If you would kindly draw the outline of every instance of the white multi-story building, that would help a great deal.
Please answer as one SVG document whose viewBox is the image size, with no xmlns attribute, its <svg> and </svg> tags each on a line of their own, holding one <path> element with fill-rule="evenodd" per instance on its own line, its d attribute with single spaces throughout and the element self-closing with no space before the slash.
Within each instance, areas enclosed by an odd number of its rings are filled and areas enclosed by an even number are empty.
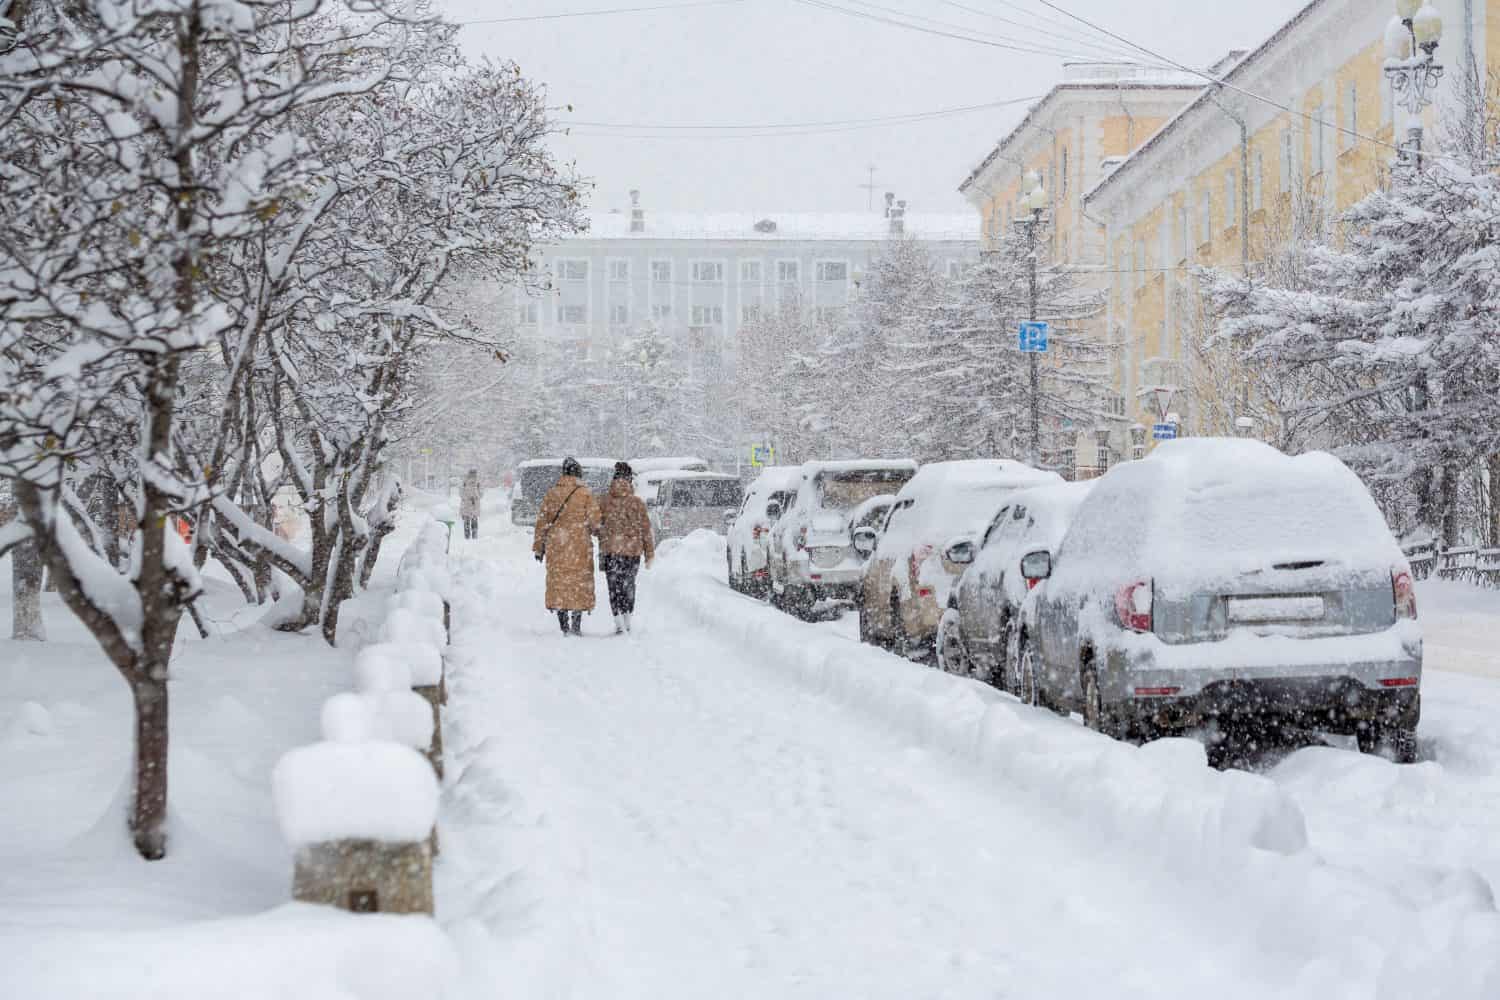
<svg viewBox="0 0 1500 1000">
<path fill-rule="evenodd" d="M 951 272 L 979 259 L 980 220 L 971 214 L 935 215 L 906 213 L 905 204 L 888 195 L 886 211 L 854 214 L 738 213 L 706 214 L 646 213 L 632 191 L 632 209 L 592 214 L 588 233 L 545 249 L 540 262 L 551 288 L 535 295 L 515 294 L 517 332 L 574 345 L 581 360 L 602 359 L 611 345 L 650 325 L 681 340 L 693 351 L 733 360 L 738 331 L 761 312 L 792 297 L 827 320 L 845 311 L 860 275 L 887 241 L 904 236 L 926 240 L 937 265 Z"/>
</svg>

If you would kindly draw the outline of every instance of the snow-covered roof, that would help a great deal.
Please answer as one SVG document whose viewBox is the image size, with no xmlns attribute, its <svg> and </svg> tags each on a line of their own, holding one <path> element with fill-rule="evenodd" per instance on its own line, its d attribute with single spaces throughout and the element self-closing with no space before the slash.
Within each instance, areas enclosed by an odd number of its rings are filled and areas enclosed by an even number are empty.
<svg viewBox="0 0 1500 1000">
<path fill-rule="evenodd" d="M 903 472 L 916 474 L 918 467 L 917 463 L 911 460 L 857 460 L 817 461 L 806 462 L 801 468 L 803 475 L 810 478 L 823 473 L 878 472 Z"/>
<path fill-rule="evenodd" d="M 629 212 L 589 212 L 589 232 L 576 239 L 669 240 L 738 240 L 776 242 L 821 240 L 834 241 L 881 241 L 892 238 L 889 219 L 879 212 L 848 213 L 726 212 L 720 214 L 646 211 L 644 233 L 631 233 Z M 981 220 L 973 213 L 906 213 L 904 224 L 905 235 L 932 240 L 979 241 Z"/>
</svg>

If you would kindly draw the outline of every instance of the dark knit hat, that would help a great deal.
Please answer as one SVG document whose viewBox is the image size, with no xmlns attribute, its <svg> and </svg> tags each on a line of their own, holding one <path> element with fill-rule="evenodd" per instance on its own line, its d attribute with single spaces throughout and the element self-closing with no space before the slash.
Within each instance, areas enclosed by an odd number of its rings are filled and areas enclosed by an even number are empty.
<svg viewBox="0 0 1500 1000">
<path fill-rule="evenodd" d="M 562 467 L 562 475 L 582 478 L 583 474 L 583 470 L 581 464 L 574 458 L 569 457 L 564 460 Z"/>
<path fill-rule="evenodd" d="M 634 473 L 632 468 L 627 462 L 619 461 L 614 465 L 614 478 L 630 480 L 634 478 Z"/>
</svg>

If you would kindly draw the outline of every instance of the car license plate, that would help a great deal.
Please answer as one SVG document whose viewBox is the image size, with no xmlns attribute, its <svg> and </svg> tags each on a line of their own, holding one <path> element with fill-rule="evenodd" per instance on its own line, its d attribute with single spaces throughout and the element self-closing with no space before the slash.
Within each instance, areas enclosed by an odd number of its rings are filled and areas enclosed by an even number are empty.
<svg viewBox="0 0 1500 1000">
<path fill-rule="evenodd" d="M 1261 623 L 1314 621 L 1325 618 L 1325 599 L 1321 596 L 1297 596 L 1293 597 L 1263 597 L 1229 598 L 1228 603 L 1228 617 L 1230 622 L 1250 624 Z"/>
</svg>

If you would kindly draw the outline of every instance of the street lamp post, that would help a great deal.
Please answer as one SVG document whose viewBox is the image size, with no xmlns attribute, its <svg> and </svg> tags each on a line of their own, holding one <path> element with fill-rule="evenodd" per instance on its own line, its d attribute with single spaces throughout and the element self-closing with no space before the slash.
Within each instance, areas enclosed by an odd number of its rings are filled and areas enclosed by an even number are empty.
<svg viewBox="0 0 1500 1000">
<path fill-rule="evenodd" d="M 1444 74 L 1444 67 L 1435 61 L 1435 53 L 1441 40 L 1443 25 L 1439 12 L 1422 0 L 1396 0 L 1396 16 L 1387 24 L 1385 73 L 1391 81 L 1397 104 L 1413 116 L 1416 122 L 1408 127 L 1409 142 L 1398 154 L 1398 162 L 1408 162 L 1419 172 L 1422 168 L 1423 128 L 1420 115 L 1432 102 L 1436 89 Z M 1417 485 L 1419 516 L 1425 526 L 1432 523 L 1434 502 L 1431 469 L 1423 469 Z M 1428 407 L 1429 389 L 1426 373 L 1419 369 L 1411 387 L 1411 406 L 1413 414 L 1424 414 Z"/>
<path fill-rule="evenodd" d="M 1436 9 L 1420 0 L 1396 0 L 1396 15 L 1387 25 L 1385 73 L 1391 81 L 1397 104 L 1416 118 L 1416 123 L 1408 127 L 1409 142 L 1399 155 L 1404 162 L 1408 157 L 1417 170 L 1421 170 L 1423 133 L 1420 117 L 1424 109 L 1431 105 L 1435 91 L 1444 74 L 1444 67 L 1435 61 L 1435 53 L 1441 40 L 1443 25 L 1441 17 Z"/>
<path fill-rule="evenodd" d="M 1022 198 L 1021 206 L 1028 214 L 1019 219 L 1017 224 L 1025 230 L 1027 238 L 1028 282 L 1028 320 L 1034 323 L 1038 318 L 1038 282 L 1037 229 L 1043 221 L 1044 213 L 1048 205 L 1048 197 L 1039 172 L 1032 172 L 1027 179 L 1029 187 Z M 1040 379 L 1038 354 L 1029 353 L 1029 463 L 1035 467 L 1040 465 Z"/>
</svg>

